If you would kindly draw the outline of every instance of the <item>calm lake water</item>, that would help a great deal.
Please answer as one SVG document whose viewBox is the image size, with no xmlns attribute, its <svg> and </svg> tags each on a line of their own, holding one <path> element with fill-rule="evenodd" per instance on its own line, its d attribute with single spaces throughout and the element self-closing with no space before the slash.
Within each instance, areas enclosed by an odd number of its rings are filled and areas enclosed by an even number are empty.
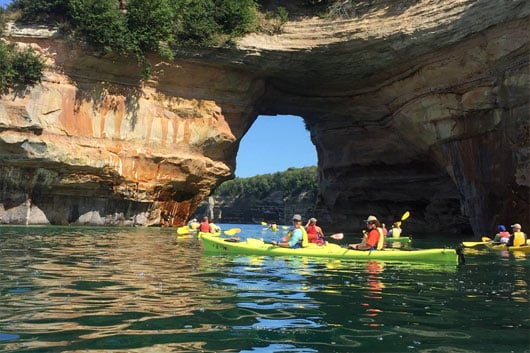
<svg viewBox="0 0 530 353">
<path fill-rule="evenodd" d="M 0 227 L 0 352 L 312 352 L 530 352 L 530 318 L 529 297 L 530 255 L 475 249 L 466 252 L 466 265 L 458 266 L 342 261 L 306 258 L 230 257 L 204 255 L 197 239 L 177 239 L 175 229 L 59 227 Z M 455 247 L 462 239 L 438 238 L 413 240 L 414 247 Z M 277 237 L 271 233 L 263 232 L 260 225 L 223 225 L 224 229 L 239 226 L 243 228 L 242 236 Z"/>
</svg>

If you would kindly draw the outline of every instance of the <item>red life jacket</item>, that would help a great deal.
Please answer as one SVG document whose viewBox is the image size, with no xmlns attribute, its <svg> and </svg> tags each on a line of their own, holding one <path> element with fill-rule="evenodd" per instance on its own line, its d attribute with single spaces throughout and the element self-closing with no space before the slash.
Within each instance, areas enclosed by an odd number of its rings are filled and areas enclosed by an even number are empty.
<svg viewBox="0 0 530 353">
<path fill-rule="evenodd" d="M 199 231 L 202 232 L 210 232 L 210 226 L 209 222 L 201 222 L 199 227 Z"/>
</svg>

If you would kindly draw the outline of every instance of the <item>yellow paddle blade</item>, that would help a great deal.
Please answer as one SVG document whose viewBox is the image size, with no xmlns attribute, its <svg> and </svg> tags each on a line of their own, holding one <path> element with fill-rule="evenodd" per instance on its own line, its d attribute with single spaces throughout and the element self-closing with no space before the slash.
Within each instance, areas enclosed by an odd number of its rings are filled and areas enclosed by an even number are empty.
<svg viewBox="0 0 530 353">
<path fill-rule="evenodd" d="M 189 234 L 190 230 L 188 226 L 181 226 L 183 227 L 178 227 L 177 230 L 177 234 L 181 235 L 185 234 Z"/>
<path fill-rule="evenodd" d="M 241 230 L 240 228 L 232 228 L 230 229 L 229 229 L 225 231 L 224 230 L 224 234 L 229 235 L 231 236 L 236 234 L 242 231 Z"/>
<path fill-rule="evenodd" d="M 469 241 L 465 241 L 461 244 L 465 247 L 472 247 L 480 245 L 485 245 L 489 243 L 487 242 L 475 242 Z"/>
<path fill-rule="evenodd" d="M 411 212 L 407 211 L 402 215 L 401 220 L 402 221 L 403 221 L 409 218 L 410 214 L 410 213 Z"/>
<path fill-rule="evenodd" d="M 264 245 L 264 241 L 260 239 L 252 238 L 247 238 L 246 240 L 247 244 L 258 247 L 260 247 Z"/>
<path fill-rule="evenodd" d="M 482 242 L 487 242 L 491 241 L 491 238 L 487 237 L 488 236 L 484 236 L 481 238 Z"/>
<path fill-rule="evenodd" d="M 289 229 L 289 226 L 285 225 L 281 227 L 283 228 L 281 229 Z"/>
<path fill-rule="evenodd" d="M 265 226 L 268 225 L 266 222 L 261 222 L 261 225 Z"/>
</svg>

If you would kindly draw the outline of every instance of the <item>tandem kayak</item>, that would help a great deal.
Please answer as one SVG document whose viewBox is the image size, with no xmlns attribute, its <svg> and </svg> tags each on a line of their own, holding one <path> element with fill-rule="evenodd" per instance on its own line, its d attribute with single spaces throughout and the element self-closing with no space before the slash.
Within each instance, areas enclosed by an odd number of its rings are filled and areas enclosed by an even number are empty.
<svg viewBox="0 0 530 353">
<path fill-rule="evenodd" d="M 493 250 L 507 250 L 511 251 L 530 252 L 530 244 L 527 240 L 527 245 L 515 246 L 506 246 L 506 244 L 501 243 L 497 243 L 489 241 L 474 242 L 472 241 L 465 241 L 461 243 L 465 248 L 470 248 L 478 246 L 483 246 Z"/>
<path fill-rule="evenodd" d="M 459 256 L 455 249 L 428 249 L 410 250 L 388 249 L 369 251 L 361 251 L 344 248 L 336 244 L 328 244 L 320 246 L 312 243 L 309 247 L 293 249 L 281 247 L 266 243 L 259 239 L 249 238 L 245 240 L 231 239 L 216 237 L 206 233 L 201 233 L 199 237 L 202 241 L 204 251 L 211 253 L 251 255 L 270 256 L 295 256 L 318 257 L 341 259 L 348 259 L 364 261 L 375 260 L 402 262 L 413 262 L 434 263 L 459 264 Z"/>
</svg>

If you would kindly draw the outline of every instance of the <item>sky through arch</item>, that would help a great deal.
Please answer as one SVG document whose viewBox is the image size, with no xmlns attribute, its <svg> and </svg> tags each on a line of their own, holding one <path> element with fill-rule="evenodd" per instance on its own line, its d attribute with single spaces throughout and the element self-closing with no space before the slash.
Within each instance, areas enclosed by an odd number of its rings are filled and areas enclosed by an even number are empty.
<svg viewBox="0 0 530 353">
<path fill-rule="evenodd" d="M 310 133 L 305 128 L 304 120 L 300 117 L 289 115 L 268 116 L 260 115 L 256 120 L 247 133 L 243 136 L 236 159 L 236 177 L 249 177 L 257 175 L 273 173 L 286 170 L 291 167 L 297 168 L 317 165 L 317 158 L 316 149 L 310 139 Z"/>
</svg>

